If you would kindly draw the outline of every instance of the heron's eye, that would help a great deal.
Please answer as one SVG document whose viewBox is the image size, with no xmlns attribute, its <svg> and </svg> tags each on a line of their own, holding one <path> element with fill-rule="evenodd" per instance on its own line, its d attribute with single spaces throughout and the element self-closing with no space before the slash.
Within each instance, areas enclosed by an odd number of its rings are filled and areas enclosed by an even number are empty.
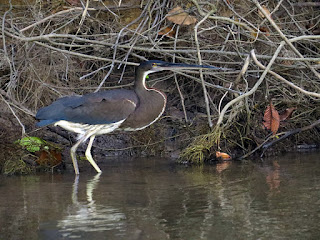
<svg viewBox="0 0 320 240">
<path fill-rule="evenodd" d="M 153 67 L 157 67 L 157 63 L 152 63 L 152 65 Z"/>
</svg>

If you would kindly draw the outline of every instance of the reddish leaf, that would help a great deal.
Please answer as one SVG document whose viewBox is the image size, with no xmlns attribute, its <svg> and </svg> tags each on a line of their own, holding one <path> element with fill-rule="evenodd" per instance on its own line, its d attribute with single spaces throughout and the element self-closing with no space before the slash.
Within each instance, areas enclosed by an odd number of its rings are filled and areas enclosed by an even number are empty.
<svg viewBox="0 0 320 240">
<path fill-rule="evenodd" d="M 270 32 L 269 32 L 268 28 L 264 27 L 260 27 L 259 30 L 264 33 L 265 33 L 265 36 L 270 36 Z"/>
<path fill-rule="evenodd" d="M 290 107 L 292 108 L 288 108 L 283 112 L 281 113 L 279 117 L 280 117 L 280 121 L 282 121 L 286 120 L 290 118 L 293 112 L 296 108 L 294 107 Z"/>
<path fill-rule="evenodd" d="M 264 120 L 263 124 L 267 130 L 268 129 L 271 130 L 273 133 L 274 136 L 277 132 L 279 128 L 280 123 L 280 119 L 278 111 L 275 108 L 272 104 L 271 101 L 270 103 L 265 111 L 264 116 Z"/>
<path fill-rule="evenodd" d="M 226 153 L 221 152 L 217 151 L 216 153 L 216 157 L 219 158 L 223 159 L 224 160 L 231 160 L 231 156 Z"/>
</svg>

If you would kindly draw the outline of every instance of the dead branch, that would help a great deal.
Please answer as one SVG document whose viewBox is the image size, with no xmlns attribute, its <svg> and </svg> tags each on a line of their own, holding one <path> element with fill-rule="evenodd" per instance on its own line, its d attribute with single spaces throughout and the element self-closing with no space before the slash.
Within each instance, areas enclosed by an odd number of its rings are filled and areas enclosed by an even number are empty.
<svg viewBox="0 0 320 240">
<path fill-rule="evenodd" d="M 273 76 L 282 81 L 291 87 L 307 95 L 315 97 L 320 98 L 320 94 L 318 93 L 308 91 L 301 88 L 297 86 L 291 82 L 287 80 L 278 74 L 270 70 L 267 72 L 273 75 Z M 251 54 L 251 56 L 254 61 L 260 68 L 265 69 L 267 68 L 259 62 L 256 57 L 254 52 L 252 49 Z"/>
<path fill-rule="evenodd" d="M 262 158 L 266 150 L 275 144 L 289 137 L 290 136 L 309 130 L 315 127 L 320 124 L 320 119 L 316 121 L 309 125 L 304 127 L 291 130 L 286 132 L 282 134 L 282 136 L 276 139 L 271 142 L 265 143 L 260 146 L 259 147 L 259 148 L 263 148 L 263 151 L 261 155 Z"/>
</svg>

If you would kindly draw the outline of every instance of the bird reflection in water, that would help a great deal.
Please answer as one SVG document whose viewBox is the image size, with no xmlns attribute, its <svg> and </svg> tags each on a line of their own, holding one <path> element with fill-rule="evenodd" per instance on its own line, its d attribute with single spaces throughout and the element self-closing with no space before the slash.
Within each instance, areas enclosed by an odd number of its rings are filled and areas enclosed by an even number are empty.
<svg viewBox="0 0 320 240">
<path fill-rule="evenodd" d="M 119 234 L 125 227 L 125 222 L 122 220 L 126 219 L 125 214 L 120 212 L 120 210 L 110 206 L 96 204 L 96 203 L 93 197 L 93 193 L 99 183 L 100 173 L 98 173 L 94 178 L 88 181 L 86 185 L 86 202 L 82 202 L 78 200 L 79 180 L 79 175 L 76 175 L 75 177 L 72 194 L 72 204 L 69 209 L 66 217 L 58 222 L 57 226 L 62 236 L 67 238 L 82 237 L 86 236 L 86 233 L 91 232 L 95 232 L 114 231 Z"/>
</svg>

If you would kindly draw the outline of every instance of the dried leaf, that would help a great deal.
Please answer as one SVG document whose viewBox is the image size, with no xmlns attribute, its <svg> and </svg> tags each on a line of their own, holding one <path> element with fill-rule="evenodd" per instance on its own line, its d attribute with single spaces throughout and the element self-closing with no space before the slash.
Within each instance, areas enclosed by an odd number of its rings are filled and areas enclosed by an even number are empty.
<svg viewBox="0 0 320 240">
<path fill-rule="evenodd" d="M 251 41 L 255 41 L 258 36 L 258 32 L 254 31 L 251 31 L 250 35 L 251 33 Z"/>
<path fill-rule="evenodd" d="M 263 124 L 267 130 L 268 129 L 271 130 L 273 133 L 274 136 L 277 132 L 279 128 L 280 123 L 280 119 L 278 111 L 275 108 L 271 102 L 270 103 L 265 111 L 264 116 L 264 120 Z"/>
<path fill-rule="evenodd" d="M 157 33 L 160 35 L 164 35 L 170 37 L 174 37 L 176 33 L 174 29 L 170 27 L 166 27 L 159 32 Z"/>
<path fill-rule="evenodd" d="M 168 12 L 168 14 L 167 19 L 172 22 L 176 24 L 183 25 L 189 25 L 193 24 L 197 22 L 197 20 L 195 17 L 191 16 L 184 10 L 179 6 L 177 6 Z"/>
<path fill-rule="evenodd" d="M 216 157 L 219 158 L 223 159 L 224 160 L 231 160 L 231 156 L 226 153 L 221 152 L 217 151 L 216 153 Z"/>
<path fill-rule="evenodd" d="M 268 28 L 264 27 L 260 27 L 259 30 L 259 32 L 256 31 L 252 30 L 250 33 L 251 37 L 251 41 L 255 41 L 258 37 L 258 34 L 261 33 L 259 34 L 264 34 L 266 36 L 270 36 L 270 32 L 269 32 Z"/>
<path fill-rule="evenodd" d="M 280 117 L 280 121 L 282 121 L 286 120 L 290 118 L 293 112 L 296 108 L 294 107 L 290 107 L 292 108 L 288 108 L 283 112 L 281 113 L 279 117 Z"/>
<path fill-rule="evenodd" d="M 61 152 L 57 150 L 51 150 L 47 151 L 44 150 L 40 151 L 38 155 L 39 155 L 38 159 L 36 161 L 39 165 L 48 167 L 49 166 L 51 167 L 60 164 L 62 161 Z"/>
<path fill-rule="evenodd" d="M 263 11 L 267 14 L 265 15 L 269 15 L 270 17 L 271 14 L 268 8 L 264 5 L 262 5 L 262 7 Z M 265 16 L 259 9 L 258 13 L 260 17 L 265 18 Z"/>
</svg>

